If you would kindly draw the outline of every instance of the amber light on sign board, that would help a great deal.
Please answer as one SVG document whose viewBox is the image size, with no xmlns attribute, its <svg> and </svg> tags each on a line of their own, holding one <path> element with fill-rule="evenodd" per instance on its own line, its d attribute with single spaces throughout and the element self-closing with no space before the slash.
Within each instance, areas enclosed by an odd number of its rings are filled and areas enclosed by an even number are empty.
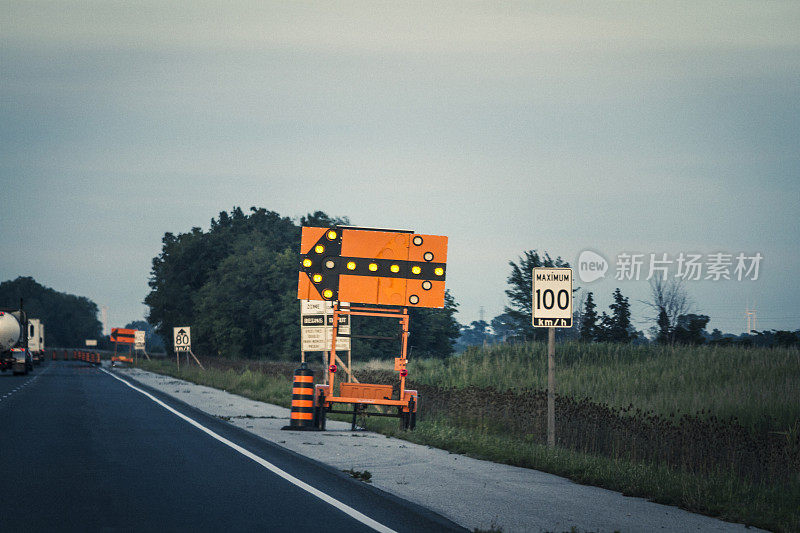
<svg viewBox="0 0 800 533">
<path fill-rule="evenodd" d="M 415 307 L 444 307 L 447 249 L 447 236 L 425 235 L 404 231 L 376 230 L 357 228 L 327 228 L 303 227 L 301 239 L 301 262 L 298 286 L 298 298 L 314 300 L 339 300 L 366 304 L 393 305 Z"/>
</svg>

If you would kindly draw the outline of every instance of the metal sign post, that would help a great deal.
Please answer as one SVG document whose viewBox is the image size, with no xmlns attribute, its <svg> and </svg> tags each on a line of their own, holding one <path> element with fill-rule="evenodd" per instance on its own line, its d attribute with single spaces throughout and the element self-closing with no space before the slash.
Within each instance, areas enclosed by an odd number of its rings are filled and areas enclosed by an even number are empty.
<svg viewBox="0 0 800 533">
<path fill-rule="evenodd" d="M 548 327 L 548 377 L 547 408 L 547 443 L 550 448 L 555 446 L 555 353 L 555 327 Z"/>
<path fill-rule="evenodd" d="M 572 297 L 572 268 L 534 268 L 532 278 L 532 326 L 548 328 L 548 372 L 547 411 L 547 442 L 549 447 L 555 447 L 555 327 L 572 327 L 572 310 L 573 306 Z"/>
</svg>

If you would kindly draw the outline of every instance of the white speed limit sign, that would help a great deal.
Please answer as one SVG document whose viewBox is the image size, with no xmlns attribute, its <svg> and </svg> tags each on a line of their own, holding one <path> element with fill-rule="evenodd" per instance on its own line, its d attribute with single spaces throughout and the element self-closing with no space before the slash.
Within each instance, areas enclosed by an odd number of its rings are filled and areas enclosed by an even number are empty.
<svg viewBox="0 0 800 533">
<path fill-rule="evenodd" d="M 145 350 L 146 340 L 146 331 L 136 330 L 135 333 L 134 344 L 134 348 L 138 350 Z"/>
<path fill-rule="evenodd" d="M 185 351 L 191 351 L 191 344 L 190 327 L 173 327 L 174 341 L 174 348 L 176 352 Z"/>
<path fill-rule="evenodd" d="M 572 268 L 534 268 L 532 280 L 533 299 L 532 303 L 533 310 L 533 327 L 572 327 L 573 302 L 572 297 Z"/>
</svg>

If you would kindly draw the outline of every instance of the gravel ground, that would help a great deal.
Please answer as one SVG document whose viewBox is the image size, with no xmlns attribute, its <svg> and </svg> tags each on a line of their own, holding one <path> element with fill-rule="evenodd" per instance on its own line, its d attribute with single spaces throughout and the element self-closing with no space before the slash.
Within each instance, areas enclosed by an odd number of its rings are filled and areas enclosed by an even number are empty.
<svg viewBox="0 0 800 533">
<path fill-rule="evenodd" d="M 328 420 L 326 432 L 281 431 L 289 419 L 289 409 L 251 400 L 219 390 L 136 369 L 114 369 L 120 374 L 131 378 L 295 452 L 343 470 L 370 471 L 375 487 L 426 507 L 469 529 L 499 528 L 504 532 L 569 531 L 572 527 L 579 531 L 609 532 L 694 531 L 710 532 L 744 531 L 746 526 L 726 522 L 600 488 L 577 484 L 567 479 L 538 471 L 478 460 L 441 450 L 365 431 L 351 432 L 349 423 Z"/>
</svg>

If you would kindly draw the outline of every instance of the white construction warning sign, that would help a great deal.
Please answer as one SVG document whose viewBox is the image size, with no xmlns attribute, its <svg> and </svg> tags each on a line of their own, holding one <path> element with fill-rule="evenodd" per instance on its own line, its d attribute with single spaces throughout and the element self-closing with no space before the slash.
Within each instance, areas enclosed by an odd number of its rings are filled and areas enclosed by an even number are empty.
<svg viewBox="0 0 800 533">
<path fill-rule="evenodd" d="M 328 301 L 301 300 L 301 351 L 327 351 L 331 350 L 333 331 L 333 303 Z M 345 335 L 350 335 L 350 315 L 340 315 L 336 347 L 337 351 L 349 351 L 351 347 L 350 337 Z M 350 304 L 340 303 L 340 307 L 346 307 Z"/>
<path fill-rule="evenodd" d="M 134 349 L 139 350 L 145 351 L 146 339 L 145 331 L 136 330 L 134 336 Z"/>
</svg>

